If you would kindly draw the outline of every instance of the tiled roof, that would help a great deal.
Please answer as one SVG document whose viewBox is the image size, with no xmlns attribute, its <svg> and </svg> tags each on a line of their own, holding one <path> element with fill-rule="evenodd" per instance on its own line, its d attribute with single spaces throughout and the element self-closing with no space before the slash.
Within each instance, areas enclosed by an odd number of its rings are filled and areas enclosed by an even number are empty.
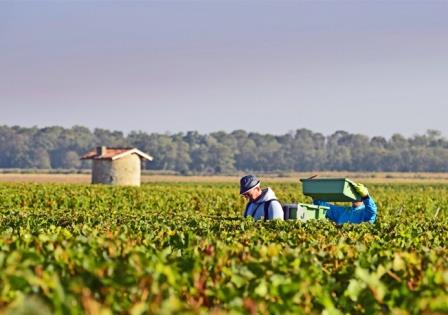
<svg viewBox="0 0 448 315">
<path fill-rule="evenodd" d="M 150 156 L 146 154 L 135 148 L 115 148 L 111 147 L 111 148 L 107 147 L 105 151 L 105 154 L 101 155 L 98 154 L 96 149 L 91 151 L 90 151 L 80 158 L 84 160 L 86 159 L 103 160 L 114 160 L 125 156 L 129 154 L 136 154 L 143 158 L 150 160 L 154 159 Z"/>
</svg>

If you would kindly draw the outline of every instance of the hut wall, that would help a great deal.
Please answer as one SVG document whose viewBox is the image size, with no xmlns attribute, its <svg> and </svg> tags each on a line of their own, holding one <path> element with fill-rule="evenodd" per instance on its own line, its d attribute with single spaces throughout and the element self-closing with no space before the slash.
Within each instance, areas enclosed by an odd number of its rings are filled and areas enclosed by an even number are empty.
<svg viewBox="0 0 448 315">
<path fill-rule="evenodd" d="M 140 186 L 141 174 L 141 161 L 139 156 L 135 154 L 132 154 L 113 161 L 109 160 L 93 160 L 92 177 L 92 183 L 95 184 L 99 183 L 106 184 L 136 186 Z"/>
<path fill-rule="evenodd" d="M 132 154 L 125 157 L 116 160 L 112 162 L 111 169 L 112 184 L 120 185 L 140 186 L 141 174 L 141 162 L 140 157 L 136 154 Z"/>
<path fill-rule="evenodd" d="M 112 161 L 110 160 L 93 160 L 92 169 L 92 184 L 111 184 L 113 183 L 113 179 L 111 175 Z"/>
</svg>

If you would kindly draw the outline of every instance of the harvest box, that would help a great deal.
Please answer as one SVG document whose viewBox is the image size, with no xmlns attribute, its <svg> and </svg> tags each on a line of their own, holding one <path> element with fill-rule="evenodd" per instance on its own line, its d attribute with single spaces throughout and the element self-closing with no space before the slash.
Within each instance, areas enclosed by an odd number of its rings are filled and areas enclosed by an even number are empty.
<svg viewBox="0 0 448 315">
<path fill-rule="evenodd" d="M 311 197 L 315 200 L 325 201 L 340 202 L 350 202 L 360 200 L 360 197 L 346 178 L 322 178 L 318 179 L 300 179 L 303 185 L 303 194 Z"/>
<path fill-rule="evenodd" d="M 312 219 L 320 219 L 325 218 L 326 211 L 330 208 L 328 207 L 309 204 L 296 203 L 294 204 L 285 204 L 283 207 L 284 212 L 289 219 L 293 219 L 302 221 L 306 221 Z"/>
</svg>

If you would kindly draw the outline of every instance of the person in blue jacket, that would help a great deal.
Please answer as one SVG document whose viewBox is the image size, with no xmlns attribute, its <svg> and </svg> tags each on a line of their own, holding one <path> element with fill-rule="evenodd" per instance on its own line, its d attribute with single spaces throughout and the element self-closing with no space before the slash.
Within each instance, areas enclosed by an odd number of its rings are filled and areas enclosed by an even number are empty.
<svg viewBox="0 0 448 315">
<path fill-rule="evenodd" d="M 376 219 L 377 215 L 377 207 L 373 199 L 369 194 L 367 187 L 362 184 L 351 182 L 350 183 L 361 197 L 361 200 L 353 202 L 351 207 L 346 207 L 338 206 L 318 200 L 314 200 L 313 202 L 315 205 L 319 205 L 326 206 L 330 207 L 326 214 L 327 218 L 333 221 L 337 224 L 350 223 L 360 223 L 365 222 L 374 223 Z"/>
</svg>

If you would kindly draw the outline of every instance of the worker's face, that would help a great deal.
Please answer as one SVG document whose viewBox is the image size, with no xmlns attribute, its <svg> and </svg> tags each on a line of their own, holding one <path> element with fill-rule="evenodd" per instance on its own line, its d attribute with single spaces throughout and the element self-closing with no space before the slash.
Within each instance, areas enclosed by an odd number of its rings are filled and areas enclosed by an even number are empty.
<svg viewBox="0 0 448 315">
<path fill-rule="evenodd" d="M 254 201 L 261 193 L 261 188 L 258 186 L 255 187 L 248 191 L 241 195 L 247 200 L 252 201 Z"/>
<path fill-rule="evenodd" d="M 361 201 L 356 201 L 352 203 L 352 205 L 355 209 L 356 208 L 360 206 L 363 205 L 363 202 Z"/>
</svg>

